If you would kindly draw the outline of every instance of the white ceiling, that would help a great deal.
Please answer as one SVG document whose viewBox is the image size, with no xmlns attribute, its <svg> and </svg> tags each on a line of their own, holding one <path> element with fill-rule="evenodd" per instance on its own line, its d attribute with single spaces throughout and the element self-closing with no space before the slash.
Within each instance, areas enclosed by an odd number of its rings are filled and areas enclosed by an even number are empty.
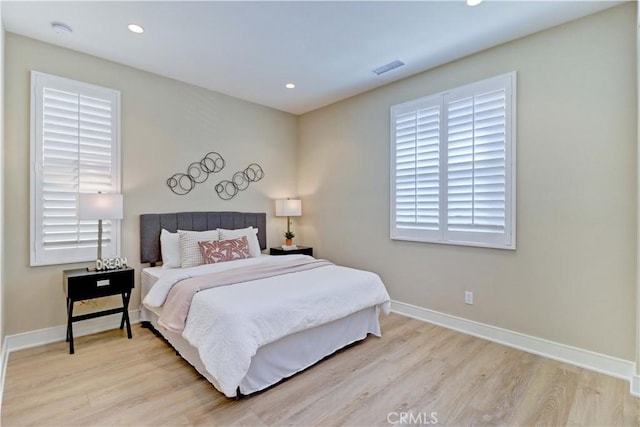
<svg viewBox="0 0 640 427">
<path fill-rule="evenodd" d="M 438 1 L 295 1 L 284 2 L 206 1 L 42 2 L 2 0 L 2 12 L 5 30 L 100 57 L 295 114 L 301 114 L 348 97 L 491 47 L 623 3 L 616 1 L 487 1 L 475 7 L 468 7 L 464 0 Z M 398 58 L 407 64 L 403 67 L 377 77 L 371 70 Z M 65 36 L 57 34 L 51 28 L 51 22 L 61 22 L 72 28 L 73 33 Z M 132 34 L 126 27 L 132 21 L 146 28 L 143 35 Z M 297 84 L 293 90 L 283 87 L 288 81 Z"/>
</svg>

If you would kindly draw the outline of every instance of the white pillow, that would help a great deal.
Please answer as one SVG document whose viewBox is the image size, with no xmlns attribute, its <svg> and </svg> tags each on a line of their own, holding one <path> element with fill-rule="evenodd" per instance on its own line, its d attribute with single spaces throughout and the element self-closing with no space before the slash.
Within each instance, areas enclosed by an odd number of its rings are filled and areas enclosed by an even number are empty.
<svg viewBox="0 0 640 427">
<path fill-rule="evenodd" d="M 257 237 L 258 229 L 251 226 L 243 229 L 237 229 L 231 230 L 218 228 L 217 230 L 219 233 L 219 240 L 224 240 L 235 239 L 246 235 L 249 245 L 249 250 L 251 257 L 259 257 L 261 253 L 260 245 Z"/>
<path fill-rule="evenodd" d="M 198 244 L 199 241 L 204 241 L 219 240 L 219 234 L 217 230 L 199 231 L 188 231 L 178 230 L 181 254 L 181 267 L 184 268 L 205 264 L 205 260 L 202 254 Z"/>
<path fill-rule="evenodd" d="M 163 269 L 174 268 L 181 268 L 181 255 L 179 235 L 178 233 L 172 233 L 165 229 L 162 229 L 160 237 L 161 251 L 163 265 L 162 266 Z"/>
</svg>

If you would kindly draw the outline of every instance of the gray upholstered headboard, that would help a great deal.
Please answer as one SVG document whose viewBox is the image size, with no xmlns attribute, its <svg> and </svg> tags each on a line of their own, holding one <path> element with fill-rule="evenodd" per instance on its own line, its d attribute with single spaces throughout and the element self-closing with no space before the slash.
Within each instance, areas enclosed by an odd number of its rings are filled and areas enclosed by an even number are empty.
<svg viewBox="0 0 640 427">
<path fill-rule="evenodd" d="M 180 213 L 146 214 L 140 215 L 140 245 L 141 263 L 149 263 L 154 264 L 161 261 L 160 235 L 162 228 L 175 233 L 178 229 L 183 230 L 204 231 L 218 228 L 231 229 L 237 229 L 252 226 L 258 229 L 258 239 L 261 249 L 266 249 L 266 213 L 220 212 L 182 212 Z"/>
</svg>

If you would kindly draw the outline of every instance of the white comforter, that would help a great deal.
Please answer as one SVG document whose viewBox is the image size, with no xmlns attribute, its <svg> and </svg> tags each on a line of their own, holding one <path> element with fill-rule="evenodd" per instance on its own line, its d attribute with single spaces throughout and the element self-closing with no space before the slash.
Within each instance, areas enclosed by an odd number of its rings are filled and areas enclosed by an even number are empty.
<svg viewBox="0 0 640 427">
<path fill-rule="evenodd" d="M 251 359 L 260 347 L 296 332 L 312 328 L 344 317 L 366 308 L 374 306 L 380 307 L 385 313 L 389 312 L 390 298 L 380 278 L 374 273 L 334 265 L 311 270 L 210 289 L 198 293 L 193 299 L 185 328 L 182 334 L 198 351 L 201 359 L 209 373 L 217 380 L 219 390 L 229 397 L 235 396 L 237 388 L 249 370 Z M 278 257 L 262 257 L 171 271 L 163 275 L 148 293 L 143 302 L 147 307 L 161 307 L 172 286 L 183 279 L 249 265 L 284 262 L 292 257 L 306 258 L 305 254 Z"/>
</svg>

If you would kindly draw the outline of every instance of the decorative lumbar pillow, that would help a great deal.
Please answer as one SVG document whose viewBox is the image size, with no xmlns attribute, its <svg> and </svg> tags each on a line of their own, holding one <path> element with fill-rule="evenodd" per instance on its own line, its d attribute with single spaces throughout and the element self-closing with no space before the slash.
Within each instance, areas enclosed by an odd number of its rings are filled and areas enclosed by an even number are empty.
<svg viewBox="0 0 640 427">
<path fill-rule="evenodd" d="M 160 237 L 162 261 L 163 263 L 163 268 L 181 268 L 181 255 L 179 233 L 172 233 L 165 229 L 162 229 Z"/>
<path fill-rule="evenodd" d="M 219 240 L 225 240 L 238 238 L 246 235 L 248 241 L 249 247 L 250 257 L 259 257 L 261 253 L 260 245 L 257 237 L 258 229 L 251 226 L 246 228 L 240 229 L 228 230 L 230 229 L 222 229 L 218 228 L 217 230 L 219 233 Z"/>
<path fill-rule="evenodd" d="M 246 235 L 236 239 L 225 240 L 199 241 L 198 243 L 204 259 L 207 264 L 231 261 L 241 259 L 250 258 L 249 245 Z"/>
<path fill-rule="evenodd" d="M 202 232 L 192 231 L 188 231 L 178 230 L 180 242 L 181 256 L 181 267 L 184 268 L 206 264 L 198 245 L 198 241 L 219 240 L 219 234 L 217 230 L 201 231 Z"/>
</svg>

